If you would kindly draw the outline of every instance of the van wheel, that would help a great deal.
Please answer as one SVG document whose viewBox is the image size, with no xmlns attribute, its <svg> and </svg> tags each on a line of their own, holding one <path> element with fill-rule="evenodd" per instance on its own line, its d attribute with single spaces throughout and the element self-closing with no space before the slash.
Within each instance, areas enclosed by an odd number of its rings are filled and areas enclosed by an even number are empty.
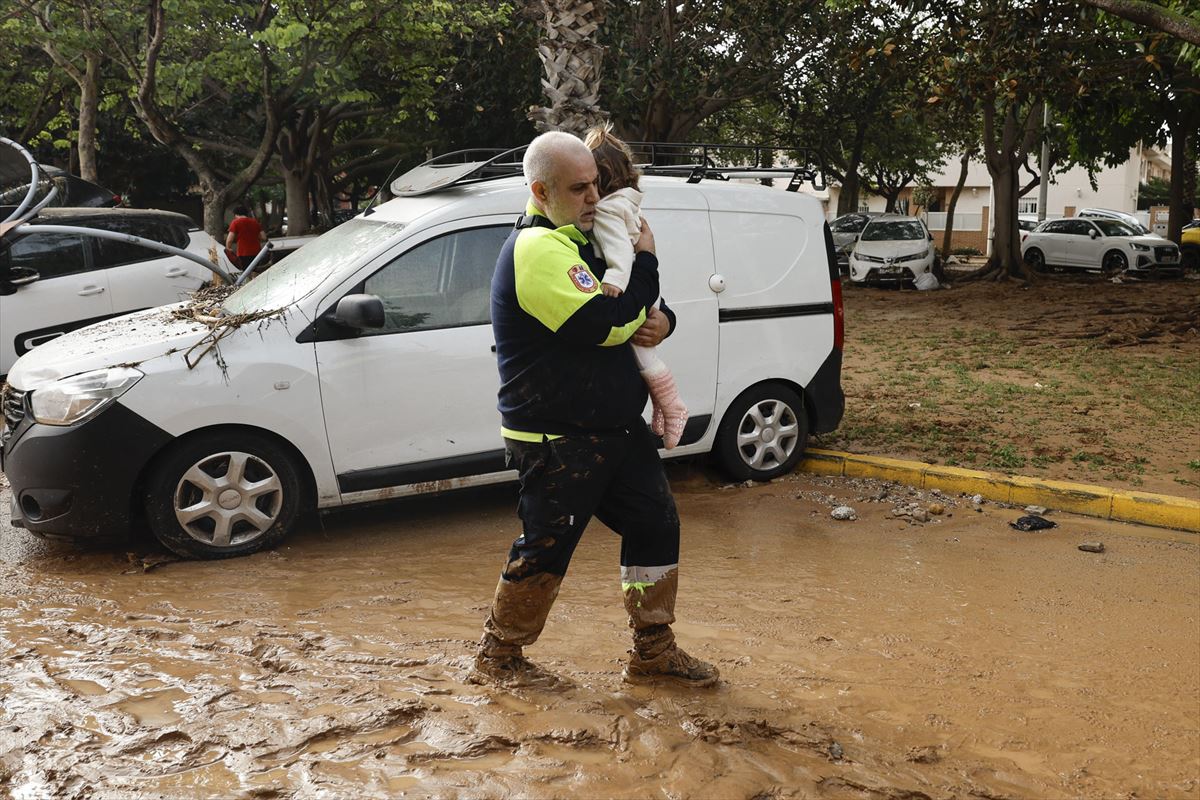
<svg viewBox="0 0 1200 800">
<path fill-rule="evenodd" d="M 768 480 L 792 470 L 804 452 L 807 436 L 807 417 L 801 397 L 792 389 L 777 383 L 768 383 L 753 387 L 738 397 L 726 412 L 717 434 L 716 453 L 725 472 L 734 480 Z"/>
<path fill-rule="evenodd" d="M 246 555 L 273 546 L 285 537 L 295 521 L 301 505 L 302 483 L 294 460 L 280 445 L 261 435 L 243 432 L 222 432 L 186 441 L 169 451 L 156 467 L 146 487 L 144 499 L 148 522 L 157 539 L 174 553 L 191 558 L 214 559 Z"/>
</svg>

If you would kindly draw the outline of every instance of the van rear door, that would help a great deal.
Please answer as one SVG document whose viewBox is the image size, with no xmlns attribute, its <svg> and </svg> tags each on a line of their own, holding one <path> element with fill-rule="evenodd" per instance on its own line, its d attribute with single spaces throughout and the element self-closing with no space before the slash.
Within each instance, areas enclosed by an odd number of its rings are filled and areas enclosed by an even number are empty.
<svg viewBox="0 0 1200 800">
<path fill-rule="evenodd" d="M 743 191 L 713 191 L 709 194 L 717 271 L 724 277 L 726 288 L 719 296 L 722 396 L 729 400 L 745 389 L 764 380 L 783 380 L 808 388 L 817 372 L 836 349 L 837 320 L 833 284 L 837 279 L 836 261 L 831 264 L 823 213 L 817 200 L 785 192 L 751 189 Z"/>
</svg>

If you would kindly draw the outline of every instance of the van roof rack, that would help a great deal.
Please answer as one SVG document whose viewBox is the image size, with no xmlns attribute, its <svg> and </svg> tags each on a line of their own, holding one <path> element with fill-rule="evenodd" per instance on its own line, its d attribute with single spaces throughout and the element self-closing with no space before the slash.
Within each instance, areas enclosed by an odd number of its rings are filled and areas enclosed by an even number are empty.
<svg viewBox="0 0 1200 800">
<path fill-rule="evenodd" d="M 726 181 L 736 178 L 768 179 L 785 178 L 789 181 L 786 190 L 795 192 L 807 180 L 816 191 L 823 191 L 827 184 L 815 164 L 814 153 L 810 150 L 769 145 L 650 142 L 627 142 L 642 174 L 685 178 L 688 183 L 697 183 L 704 179 Z M 452 188 L 523 174 L 522 160 L 527 144 L 513 148 L 479 148 L 454 151 L 429 159 L 396 178 L 389 186 L 393 195 L 410 197 L 434 193 Z M 801 163 L 773 164 L 777 154 L 782 151 L 796 154 Z"/>
</svg>

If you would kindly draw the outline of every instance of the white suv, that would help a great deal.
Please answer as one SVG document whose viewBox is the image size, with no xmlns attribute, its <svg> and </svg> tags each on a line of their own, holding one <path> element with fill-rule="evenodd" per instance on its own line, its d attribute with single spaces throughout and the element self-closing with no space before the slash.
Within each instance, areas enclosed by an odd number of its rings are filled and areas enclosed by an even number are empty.
<svg viewBox="0 0 1200 800">
<path fill-rule="evenodd" d="M 1154 235 L 1142 235 L 1120 219 L 1098 218 L 1070 218 L 1048 221 L 1024 236 L 1021 247 L 1023 258 L 1034 270 L 1041 271 L 1051 266 L 1077 268 L 1115 274 L 1126 272 L 1133 274 L 1182 274 L 1180 250 L 1174 243 Z"/>
<path fill-rule="evenodd" d="M 105 319 L 182 300 L 210 279 L 212 273 L 192 261 L 124 242 L 72 234 L 34 232 L 0 240 L 0 377 L 6 374 L 20 356 L 60 335 Z M 184 215 L 160 211 L 113 208 L 53 208 L 42 210 L 30 228 L 42 224 L 105 229 L 160 242 L 206 257 L 211 239 Z"/>
<path fill-rule="evenodd" d="M 521 177 L 503 177 L 396 199 L 337 227 L 283 260 L 224 300 L 220 318 L 169 307 L 115 319 L 61 337 L 22 357 L 10 373 L 0 462 L 13 488 L 13 522 L 39 534 L 90 536 L 123 531 L 141 517 L 167 547 L 193 557 L 227 557 L 252 552 L 277 542 L 306 507 L 323 508 L 512 479 L 504 464 L 489 289 L 498 253 L 524 208 L 529 192 Z M 715 451 L 733 477 L 767 479 L 790 470 L 801 456 L 809 433 L 835 430 L 843 414 L 841 290 L 831 237 L 818 201 L 803 194 L 719 182 L 645 176 L 643 212 L 655 232 L 664 297 L 677 316 L 676 331 L 659 347 L 692 414 L 674 457 Z"/>
</svg>

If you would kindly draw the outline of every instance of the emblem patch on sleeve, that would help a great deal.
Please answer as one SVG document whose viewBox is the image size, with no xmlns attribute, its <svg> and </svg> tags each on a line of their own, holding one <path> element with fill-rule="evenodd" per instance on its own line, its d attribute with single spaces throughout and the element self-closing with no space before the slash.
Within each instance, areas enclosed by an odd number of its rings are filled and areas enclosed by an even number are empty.
<svg viewBox="0 0 1200 800">
<path fill-rule="evenodd" d="M 586 293 L 591 293 L 597 290 L 598 284 L 591 274 L 581 265 L 575 265 L 569 269 L 568 274 L 571 280 L 580 291 Z"/>
</svg>

